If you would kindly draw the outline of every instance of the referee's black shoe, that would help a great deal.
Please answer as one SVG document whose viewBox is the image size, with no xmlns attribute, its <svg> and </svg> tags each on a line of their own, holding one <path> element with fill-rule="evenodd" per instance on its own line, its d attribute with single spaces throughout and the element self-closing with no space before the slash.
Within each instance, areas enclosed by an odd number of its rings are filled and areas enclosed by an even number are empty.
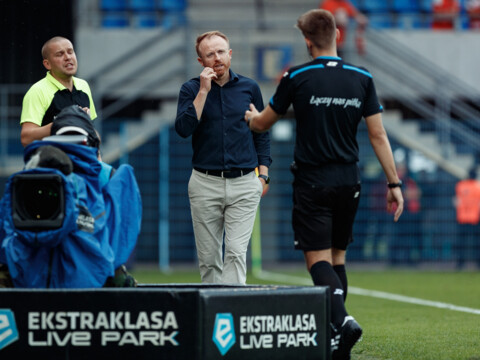
<svg viewBox="0 0 480 360">
<path fill-rule="evenodd" d="M 360 326 L 352 316 L 346 316 L 340 330 L 332 329 L 331 347 L 332 355 L 332 360 L 349 360 L 351 350 L 361 337 L 362 333 L 362 329 Z"/>
</svg>

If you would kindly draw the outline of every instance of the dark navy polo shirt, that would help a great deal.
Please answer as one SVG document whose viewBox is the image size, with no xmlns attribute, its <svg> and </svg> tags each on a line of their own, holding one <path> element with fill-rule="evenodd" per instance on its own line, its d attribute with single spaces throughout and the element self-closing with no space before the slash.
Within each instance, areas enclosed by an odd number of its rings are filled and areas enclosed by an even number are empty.
<svg viewBox="0 0 480 360">
<path fill-rule="evenodd" d="M 180 90 L 175 124 L 175 128 L 178 134 L 185 138 L 192 135 L 193 158 L 192 163 L 193 167 L 211 170 L 225 170 L 237 168 L 254 168 L 260 165 L 270 166 L 272 161 L 270 155 L 270 138 L 268 132 L 259 134 L 251 132 L 244 120 L 244 114 L 252 102 L 260 112 L 263 108 L 263 101 L 258 84 L 251 79 L 237 74 L 230 70 L 230 81 L 221 86 L 212 81 L 211 89 L 207 96 L 205 105 L 200 120 L 198 120 L 193 102 L 198 93 L 200 86 L 200 77 L 194 78 L 183 84 Z"/>
</svg>

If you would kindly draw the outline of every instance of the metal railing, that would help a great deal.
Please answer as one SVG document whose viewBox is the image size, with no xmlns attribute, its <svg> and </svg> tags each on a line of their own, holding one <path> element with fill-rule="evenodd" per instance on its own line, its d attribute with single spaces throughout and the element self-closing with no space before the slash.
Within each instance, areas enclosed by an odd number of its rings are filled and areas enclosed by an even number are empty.
<svg viewBox="0 0 480 360">
<path fill-rule="evenodd" d="M 11 158 L 12 153 L 11 148 L 13 144 L 18 144 L 18 147 L 21 148 L 20 141 L 20 131 L 21 101 L 16 99 L 21 99 L 30 86 L 29 84 L 0 84 L 0 176 L 8 176 L 13 172 L 22 169 L 23 163 L 16 163 L 21 154 L 14 154 L 18 156 Z"/>
<path fill-rule="evenodd" d="M 395 100 L 414 111 L 427 121 L 432 122 L 441 143 L 450 143 L 455 139 L 459 139 L 476 153 L 480 153 L 480 144 L 476 135 L 465 123 L 474 119 L 480 119 L 480 111 L 468 104 L 465 100 L 476 100 L 480 99 L 479 91 L 457 78 L 447 73 L 432 62 L 401 43 L 384 32 L 380 31 L 368 30 L 367 35 L 369 48 L 365 58 L 375 72 L 375 81 L 379 89 L 394 95 Z M 450 157 L 451 153 L 445 152 L 442 156 Z M 428 101 L 428 97 L 434 100 L 433 105 Z M 464 121 L 454 121 L 455 117 Z"/>
<path fill-rule="evenodd" d="M 99 119 L 106 119 L 127 106 L 136 100 L 150 93 L 153 88 L 158 88 L 164 83 L 178 75 L 184 74 L 186 70 L 185 57 L 186 48 L 185 41 L 182 43 L 173 43 L 172 37 L 179 32 L 183 32 L 183 38 L 186 32 L 185 27 L 173 27 L 168 29 L 159 29 L 159 32 L 153 36 L 141 42 L 120 57 L 115 59 L 101 67 L 87 78 L 93 90 L 96 89 L 94 95 L 97 100 L 96 103 L 99 109 Z M 112 89 L 116 89 L 129 83 L 138 73 L 142 73 L 144 69 L 149 69 L 154 67 L 161 69 L 162 63 L 171 57 L 179 54 L 184 59 L 172 69 L 160 71 L 153 77 L 128 93 L 119 97 L 112 103 L 104 107 L 101 104 L 101 99 Z M 155 47 L 159 47 L 159 44 L 165 44 L 157 55 L 148 59 L 139 65 L 139 59 L 144 58 L 146 50 Z M 128 71 L 123 73 L 121 77 L 116 77 L 115 81 L 105 84 L 104 81 L 107 78 L 121 67 L 125 67 L 128 64 Z"/>
</svg>

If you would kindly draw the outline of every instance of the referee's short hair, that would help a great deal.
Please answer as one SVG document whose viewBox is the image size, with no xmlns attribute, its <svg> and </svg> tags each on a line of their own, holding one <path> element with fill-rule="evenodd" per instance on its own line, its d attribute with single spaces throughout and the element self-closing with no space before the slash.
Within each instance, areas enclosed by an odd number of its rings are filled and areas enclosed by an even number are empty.
<svg viewBox="0 0 480 360">
<path fill-rule="evenodd" d="M 305 13 L 298 18 L 296 26 L 300 29 L 304 37 L 308 39 L 319 49 L 329 49 L 336 40 L 336 25 L 334 17 L 331 12 L 321 9 L 314 9 Z"/>
</svg>

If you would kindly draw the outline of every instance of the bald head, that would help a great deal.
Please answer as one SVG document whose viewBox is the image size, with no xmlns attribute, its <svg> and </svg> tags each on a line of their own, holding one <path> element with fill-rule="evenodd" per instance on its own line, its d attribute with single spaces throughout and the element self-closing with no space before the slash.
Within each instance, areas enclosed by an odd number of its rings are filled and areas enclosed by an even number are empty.
<svg viewBox="0 0 480 360">
<path fill-rule="evenodd" d="M 73 87 L 72 77 L 77 73 L 77 58 L 71 41 L 63 37 L 57 36 L 47 41 L 42 48 L 43 64 L 53 77 L 59 81 L 66 87 L 71 90 Z"/>
<path fill-rule="evenodd" d="M 64 37 L 59 36 L 55 36 L 44 43 L 41 50 L 42 56 L 43 59 L 47 59 L 50 54 L 50 49 L 52 44 L 57 43 L 63 41 L 67 41 L 71 43 L 70 40 Z"/>
</svg>

